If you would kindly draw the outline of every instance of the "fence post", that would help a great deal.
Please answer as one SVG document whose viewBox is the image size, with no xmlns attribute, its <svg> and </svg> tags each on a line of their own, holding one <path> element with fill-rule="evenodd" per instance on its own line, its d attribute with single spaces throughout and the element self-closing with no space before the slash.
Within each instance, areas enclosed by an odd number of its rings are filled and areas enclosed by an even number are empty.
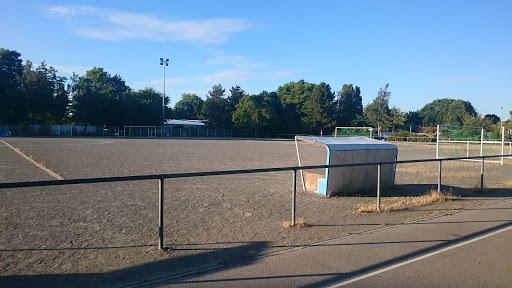
<svg viewBox="0 0 512 288">
<path fill-rule="evenodd" d="M 438 198 L 440 198 L 441 192 L 442 170 L 442 160 L 439 160 L 439 167 L 438 184 Z"/>
<path fill-rule="evenodd" d="M 380 195 L 381 177 L 381 163 L 379 163 L 377 168 L 378 172 L 377 179 L 377 200 L 376 207 L 378 212 L 380 212 Z"/>
<path fill-rule="evenodd" d="M 295 226 L 295 222 L 296 206 L 296 188 L 297 184 L 296 180 L 297 176 L 297 171 L 295 168 L 293 171 L 293 177 L 292 196 L 292 215 L 291 222 L 292 226 Z"/>
<path fill-rule="evenodd" d="M 164 227 L 163 212 L 164 214 L 164 178 L 159 178 L 159 239 L 158 248 L 159 250 L 163 249 Z"/>
<path fill-rule="evenodd" d="M 483 191 L 484 187 L 484 157 L 482 157 L 481 162 L 481 170 L 480 181 L 481 179 L 480 184 L 480 190 Z"/>
</svg>

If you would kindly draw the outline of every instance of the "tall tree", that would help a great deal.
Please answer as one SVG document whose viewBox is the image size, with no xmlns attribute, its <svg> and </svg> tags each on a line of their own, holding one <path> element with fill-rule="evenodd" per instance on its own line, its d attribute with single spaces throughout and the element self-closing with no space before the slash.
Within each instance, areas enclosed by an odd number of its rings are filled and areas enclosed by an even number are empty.
<svg viewBox="0 0 512 288">
<path fill-rule="evenodd" d="M 381 87 L 376 98 L 369 104 L 365 107 L 364 112 L 366 118 L 368 123 L 377 128 L 387 128 L 391 126 L 390 119 L 390 112 L 389 103 L 391 92 L 388 91 L 389 83 L 382 87 Z"/>
<path fill-rule="evenodd" d="M 329 85 L 323 82 L 314 86 L 312 91 L 305 101 L 302 107 L 303 116 L 302 119 L 303 122 L 309 130 L 309 133 L 316 133 L 320 134 L 323 129 L 330 130 L 333 126 L 335 124 L 333 119 L 334 113 L 334 95 Z"/>
<path fill-rule="evenodd" d="M 476 115 L 477 113 L 475 109 L 469 101 L 465 101 L 458 99 L 452 99 L 444 98 L 435 100 L 430 103 L 426 104 L 423 108 L 419 110 L 419 115 L 422 119 L 422 123 L 426 126 L 445 125 L 462 125 L 464 115 Z"/>
<path fill-rule="evenodd" d="M 239 102 L 246 94 L 246 92 L 238 85 L 234 86 L 232 86 L 230 90 L 230 96 L 228 96 L 227 101 L 228 101 L 229 109 L 231 112 L 232 113 L 236 110 L 236 106 Z"/>
<path fill-rule="evenodd" d="M 206 120 L 208 125 L 214 127 L 221 128 L 225 128 L 230 126 L 232 121 L 231 118 L 231 114 L 229 111 L 227 98 L 226 100 L 225 96 L 225 90 L 220 83 L 213 86 L 206 96 L 206 100 L 203 106 L 202 113 L 202 117 Z"/>
<path fill-rule="evenodd" d="M 277 92 L 278 97 L 283 109 L 283 116 L 285 132 L 292 133 L 298 133 L 308 130 L 304 130 L 303 115 L 303 110 L 302 108 L 306 100 L 312 93 L 314 86 L 314 84 L 301 80 L 297 82 L 290 82 L 278 87 Z"/>
<path fill-rule="evenodd" d="M 483 117 L 486 118 L 487 118 L 491 120 L 493 124 L 497 124 L 501 121 L 500 117 L 494 114 L 487 114 Z"/>
<path fill-rule="evenodd" d="M 462 117 L 462 124 L 463 126 L 476 127 L 482 127 L 486 130 L 491 130 L 493 126 L 493 124 L 492 119 L 485 117 L 481 117 L 483 116 L 479 114 L 477 115 L 464 114 Z"/>
<path fill-rule="evenodd" d="M 413 131 L 417 132 L 419 127 L 421 124 L 421 118 L 418 111 L 410 111 L 406 113 L 405 114 L 405 119 L 406 119 L 404 124 L 406 127 L 410 127 Z"/>
<path fill-rule="evenodd" d="M 26 116 L 25 105 L 24 106 L 25 100 L 19 88 L 20 88 L 19 77 L 21 77 L 23 69 L 22 64 L 21 54 L 16 51 L 0 48 L 0 123 L 18 124 L 25 120 Z"/>
<path fill-rule="evenodd" d="M 390 111 L 389 124 L 391 125 L 393 133 L 395 129 L 395 127 L 399 127 L 403 126 L 406 120 L 406 114 L 404 113 L 398 108 L 394 106 Z"/>
<path fill-rule="evenodd" d="M 195 94 L 183 93 L 181 100 L 177 101 L 174 107 L 174 112 L 176 117 L 182 119 L 201 119 L 201 111 L 205 101 Z"/>
<path fill-rule="evenodd" d="M 271 96 L 268 92 L 264 91 L 257 95 L 245 95 L 236 106 L 236 110 L 233 114 L 233 122 L 236 128 L 242 131 L 253 132 L 255 137 L 259 136 L 262 132 L 270 132 L 274 123 L 275 125 L 278 115 L 277 104 L 276 99 Z"/>
<path fill-rule="evenodd" d="M 123 114 L 120 103 L 123 95 L 131 90 L 126 84 L 124 80 L 118 75 L 112 76 L 102 68 L 95 67 L 85 73 L 87 75 L 79 77 L 75 74 L 72 78 L 72 98 L 73 118 L 77 123 L 89 125 L 122 125 Z"/>
<path fill-rule="evenodd" d="M 360 89 L 357 85 L 354 89 L 353 84 L 344 84 L 341 91 L 338 91 L 337 95 L 336 104 L 336 117 L 337 125 L 342 126 L 351 126 L 355 125 L 358 120 L 358 117 L 363 117 L 363 110 L 362 99 Z"/>
<path fill-rule="evenodd" d="M 68 92 L 65 87 L 66 78 L 57 75 L 56 69 L 51 66 L 47 66 L 44 61 L 34 70 L 30 61 L 26 61 L 23 69 L 23 73 L 20 79 L 21 85 L 21 89 L 25 97 L 25 105 L 27 113 L 27 122 L 33 124 L 62 124 L 67 113 L 67 107 L 69 102 L 68 97 Z"/>
</svg>

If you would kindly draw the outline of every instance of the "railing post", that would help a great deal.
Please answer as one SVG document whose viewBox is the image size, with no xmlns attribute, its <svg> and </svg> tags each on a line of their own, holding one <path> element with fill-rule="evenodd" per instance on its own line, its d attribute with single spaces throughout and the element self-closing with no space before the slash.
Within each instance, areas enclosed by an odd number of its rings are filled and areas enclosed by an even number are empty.
<svg viewBox="0 0 512 288">
<path fill-rule="evenodd" d="M 442 160 L 439 160 L 439 167 L 438 184 L 438 198 L 440 198 L 441 194 L 442 172 Z"/>
<path fill-rule="evenodd" d="M 291 222 L 292 226 L 295 226 L 295 222 L 296 204 L 296 193 L 297 179 L 296 181 L 297 175 L 297 171 L 295 168 L 293 171 L 293 177 L 292 196 L 292 215 Z"/>
<path fill-rule="evenodd" d="M 483 191 L 484 187 L 484 157 L 482 157 L 481 160 L 481 170 L 480 181 L 481 179 L 480 184 L 480 190 Z"/>
<path fill-rule="evenodd" d="M 379 163 L 377 169 L 377 200 L 376 207 L 378 212 L 380 212 L 380 195 L 381 177 L 381 163 Z"/>
<path fill-rule="evenodd" d="M 158 248 L 159 250 L 163 249 L 164 227 L 163 212 L 164 214 L 164 178 L 159 178 L 159 237 Z"/>
</svg>

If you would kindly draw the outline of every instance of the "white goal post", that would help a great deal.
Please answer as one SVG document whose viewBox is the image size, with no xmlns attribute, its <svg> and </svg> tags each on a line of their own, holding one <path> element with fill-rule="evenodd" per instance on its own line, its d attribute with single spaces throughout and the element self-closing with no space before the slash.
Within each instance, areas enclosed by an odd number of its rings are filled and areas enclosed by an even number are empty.
<svg viewBox="0 0 512 288">
<path fill-rule="evenodd" d="M 505 146 L 504 129 L 502 126 L 501 130 L 501 139 L 491 139 L 490 133 L 482 127 L 456 126 L 448 125 L 437 125 L 436 158 L 465 157 L 481 156 L 500 155 L 504 155 Z M 505 158 L 502 156 L 491 159 L 487 158 L 483 161 L 489 162 L 500 163 L 502 166 Z M 482 161 L 477 159 L 463 159 L 467 161 Z"/>
<path fill-rule="evenodd" d="M 152 138 L 156 137 L 156 126 L 124 126 L 124 132 L 122 136 L 120 134 L 120 137 L 139 137 Z"/>
<path fill-rule="evenodd" d="M 373 132 L 375 129 L 371 127 L 335 127 L 335 132 L 334 137 L 356 136 L 364 136 L 370 138 L 374 138 L 374 132 Z"/>
</svg>

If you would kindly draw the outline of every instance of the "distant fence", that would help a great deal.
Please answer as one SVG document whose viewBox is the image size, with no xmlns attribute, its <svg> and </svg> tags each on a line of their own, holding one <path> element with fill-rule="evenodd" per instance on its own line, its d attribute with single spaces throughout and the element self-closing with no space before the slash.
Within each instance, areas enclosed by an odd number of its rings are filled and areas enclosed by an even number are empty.
<svg viewBox="0 0 512 288">
<path fill-rule="evenodd" d="M 0 124 L 0 131 L 10 131 L 12 136 L 124 136 L 124 126 L 117 127 L 115 126 L 102 126 L 70 125 L 18 125 Z M 166 126 L 163 133 L 164 137 L 245 137 L 249 136 L 246 134 L 235 134 L 232 129 L 225 129 L 186 127 L 176 127 Z M 161 137 L 162 133 L 162 126 L 156 126 L 156 137 Z"/>
<path fill-rule="evenodd" d="M 222 129 L 198 127 L 179 127 L 165 126 L 164 129 L 164 134 L 163 132 L 164 137 L 234 137 L 233 129 Z M 157 125 L 157 137 L 159 137 L 163 134 L 161 132 L 162 127 Z"/>
<path fill-rule="evenodd" d="M 385 138 L 386 141 L 396 141 L 415 142 L 436 142 L 436 138 L 435 137 L 421 136 L 400 136 L 390 135 Z"/>
<path fill-rule="evenodd" d="M 296 224 L 296 212 L 297 171 L 317 169 L 364 166 L 377 166 L 376 208 L 380 212 L 380 193 L 381 169 L 382 165 L 393 165 L 409 163 L 432 162 L 438 162 L 439 166 L 438 171 L 438 187 L 437 192 L 441 194 L 442 170 L 442 161 L 466 160 L 469 159 L 480 160 L 481 164 L 480 175 L 480 189 L 483 190 L 484 186 L 484 158 L 511 157 L 511 155 L 500 155 L 450 158 L 427 159 L 392 161 L 358 163 L 338 164 L 327 165 L 301 166 L 270 168 L 254 169 L 216 171 L 181 173 L 126 176 L 92 178 L 59 180 L 0 183 L 0 189 L 30 187 L 55 186 L 77 184 L 114 182 L 136 181 L 145 180 L 159 180 L 159 237 L 158 248 L 163 250 L 164 234 L 164 179 L 185 178 L 221 175 L 246 174 L 272 172 L 293 171 L 292 192 L 291 219 L 292 226 Z"/>
<path fill-rule="evenodd" d="M 98 126 L 76 125 L 18 125 L 0 124 L 0 130 L 10 131 L 12 136 L 116 136 L 118 132 L 118 127 L 108 126 Z"/>
</svg>

